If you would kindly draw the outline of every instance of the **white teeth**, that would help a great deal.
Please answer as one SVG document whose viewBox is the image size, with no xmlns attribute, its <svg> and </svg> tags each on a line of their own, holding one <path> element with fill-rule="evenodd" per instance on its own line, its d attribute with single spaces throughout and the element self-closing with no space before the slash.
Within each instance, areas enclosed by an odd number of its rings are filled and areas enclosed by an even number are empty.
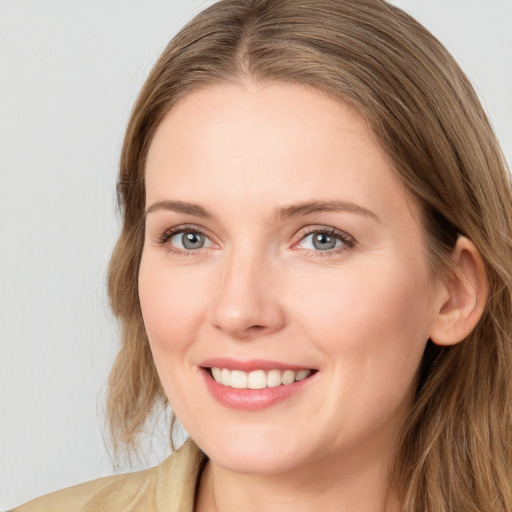
<svg viewBox="0 0 512 512">
<path fill-rule="evenodd" d="M 291 370 L 287 370 L 283 373 L 282 378 L 282 383 L 283 385 L 287 385 L 293 383 L 295 380 L 295 372 Z"/>
<path fill-rule="evenodd" d="M 232 372 L 231 370 L 231 379 L 230 386 L 234 388 L 240 389 L 247 388 L 247 383 L 248 377 L 246 372 L 241 371 L 237 370 L 233 370 Z"/>
<path fill-rule="evenodd" d="M 249 373 L 247 384 L 248 389 L 264 389 L 267 385 L 267 379 L 264 370 L 257 370 Z"/>
<path fill-rule="evenodd" d="M 270 370 L 267 375 L 267 386 L 270 387 L 276 387 L 281 385 L 282 384 L 281 379 L 281 374 L 282 372 L 278 370 Z"/>
<path fill-rule="evenodd" d="M 299 370 L 296 374 L 295 379 L 296 381 L 300 381 L 303 380 L 309 376 L 311 372 L 310 370 Z"/>
<path fill-rule="evenodd" d="M 211 369 L 214 379 L 218 382 L 222 382 L 222 370 L 219 368 L 213 368 Z"/>
<path fill-rule="evenodd" d="M 214 380 L 222 385 L 238 389 L 263 389 L 267 387 L 276 387 L 282 385 L 288 385 L 305 379 L 311 375 L 312 371 L 305 369 L 296 372 L 292 370 L 281 370 L 273 369 L 266 372 L 263 370 L 255 370 L 250 372 L 246 372 L 239 370 L 230 370 L 226 368 L 211 368 L 211 373 Z"/>
<path fill-rule="evenodd" d="M 225 369 L 225 368 L 221 370 L 221 377 L 220 382 L 224 385 L 230 387 L 231 385 L 231 372 L 229 369 Z"/>
</svg>

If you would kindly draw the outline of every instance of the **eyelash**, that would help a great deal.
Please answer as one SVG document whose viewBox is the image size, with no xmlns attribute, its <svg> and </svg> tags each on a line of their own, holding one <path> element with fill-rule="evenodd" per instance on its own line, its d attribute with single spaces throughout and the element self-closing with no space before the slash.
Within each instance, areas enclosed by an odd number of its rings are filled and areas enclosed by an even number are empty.
<svg viewBox="0 0 512 512">
<path fill-rule="evenodd" d="M 167 246 L 169 252 L 179 255 L 189 256 L 193 256 L 193 253 L 198 252 L 200 249 L 192 250 L 187 250 L 179 249 L 175 247 L 168 243 L 173 237 L 179 234 L 191 233 L 196 234 L 200 234 L 209 239 L 211 238 L 201 229 L 196 226 L 192 225 L 181 225 L 168 229 L 159 236 L 157 238 L 157 243 L 162 246 Z"/>
<path fill-rule="evenodd" d="M 353 237 L 345 233 L 334 228 L 315 226 L 311 226 L 299 233 L 299 240 L 293 244 L 292 249 L 297 250 L 301 250 L 297 246 L 306 239 L 309 235 L 326 235 L 334 238 L 342 243 L 342 247 L 336 247 L 332 249 L 323 250 L 307 249 L 301 249 L 314 257 L 323 257 L 340 253 L 355 247 L 356 241 Z M 211 241 L 210 237 L 202 229 L 192 225 L 181 225 L 165 230 L 156 240 L 159 245 L 168 247 L 169 252 L 180 255 L 192 256 L 205 247 L 194 249 L 179 249 L 169 244 L 169 242 L 175 235 L 188 233 L 199 234 Z"/>
<path fill-rule="evenodd" d="M 294 244 L 292 248 L 296 250 L 297 246 L 306 239 L 309 235 L 326 235 L 334 238 L 342 243 L 342 246 L 331 249 L 324 250 L 306 249 L 302 250 L 307 251 L 308 255 L 312 255 L 315 257 L 323 257 L 341 253 L 347 250 L 354 248 L 356 244 L 356 240 L 351 236 L 344 232 L 331 227 L 309 226 L 299 234 L 300 237 L 298 242 Z"/>
</svg>

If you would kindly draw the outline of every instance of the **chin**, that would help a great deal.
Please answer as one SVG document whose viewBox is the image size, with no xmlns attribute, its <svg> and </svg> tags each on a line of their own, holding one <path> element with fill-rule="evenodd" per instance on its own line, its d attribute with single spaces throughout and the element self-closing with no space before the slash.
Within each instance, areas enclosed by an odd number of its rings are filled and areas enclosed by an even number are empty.
<svg viewBox="0 0 512 512">
<path fill-rule="evenodd" d="M 301 465 L 301 460 L 307 457 L 305 446 L 308 439 L 304 438 L 299 442 L 295 442 L 286 435 L 286 429 L 280 428 L 280 432 L 270 432 L 268 426 L 263 430 L 238 428 L 236 432 L 227 432 L 221 436 L 212 436 L 211 430 L 203 436 L 190 435 L 214 464 L 234 472 L 243 474 L 264 475 L 280 474 L 288 472 Z"/>
</svg>

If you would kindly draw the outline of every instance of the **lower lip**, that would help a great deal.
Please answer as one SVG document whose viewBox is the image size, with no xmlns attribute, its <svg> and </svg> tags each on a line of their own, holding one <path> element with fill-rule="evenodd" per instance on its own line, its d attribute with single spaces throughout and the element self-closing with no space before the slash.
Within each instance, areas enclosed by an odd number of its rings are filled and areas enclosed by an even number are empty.
<svg viewBox="0 0 512 512">
<path fill-rule="evenodd" d="M 286 400 L 300 393 L 310 382 L 314 375 L 300 381 L 287 385 L 282 385 L 275 387 L 268 387 L 261 389 L 239 389 L 225 386 L 215 381 L 211 376 L 208 370 L 202 368 L 202 374 L 208 389 L 215 399 L 223 405 L 230 408 L 249 411 L 255 411 L 264 409 Z"/>
</svg>

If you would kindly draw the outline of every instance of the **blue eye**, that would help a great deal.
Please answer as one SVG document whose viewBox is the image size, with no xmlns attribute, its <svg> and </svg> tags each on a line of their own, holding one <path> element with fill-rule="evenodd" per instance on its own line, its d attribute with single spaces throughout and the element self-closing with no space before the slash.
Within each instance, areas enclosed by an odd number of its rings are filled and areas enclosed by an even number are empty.
<svg viewBox="0 0 512 512">
<path fill-rule="evenodd" d="M 354 243 L 352 239 L 349 236 L 337 231 L 323 231 L 319 230 L 319 231 L 310 232 L 309 234 L 305 235 L 297 245 L 302 249 L 318 251 L 328 251 L 346 247 L 353 247 Z"/>
<path fill-rule="evenodd" d="M 176 232 L 169 237 L 168 238 L 170 245 L 177 249 L 185 251 L 191 251 L 201 249 L 206 247 L 210 247 L 213 243 L 207 236 L 200 232 L 196 231 L 192 231 L 182 231 Z"/>
</svg>

